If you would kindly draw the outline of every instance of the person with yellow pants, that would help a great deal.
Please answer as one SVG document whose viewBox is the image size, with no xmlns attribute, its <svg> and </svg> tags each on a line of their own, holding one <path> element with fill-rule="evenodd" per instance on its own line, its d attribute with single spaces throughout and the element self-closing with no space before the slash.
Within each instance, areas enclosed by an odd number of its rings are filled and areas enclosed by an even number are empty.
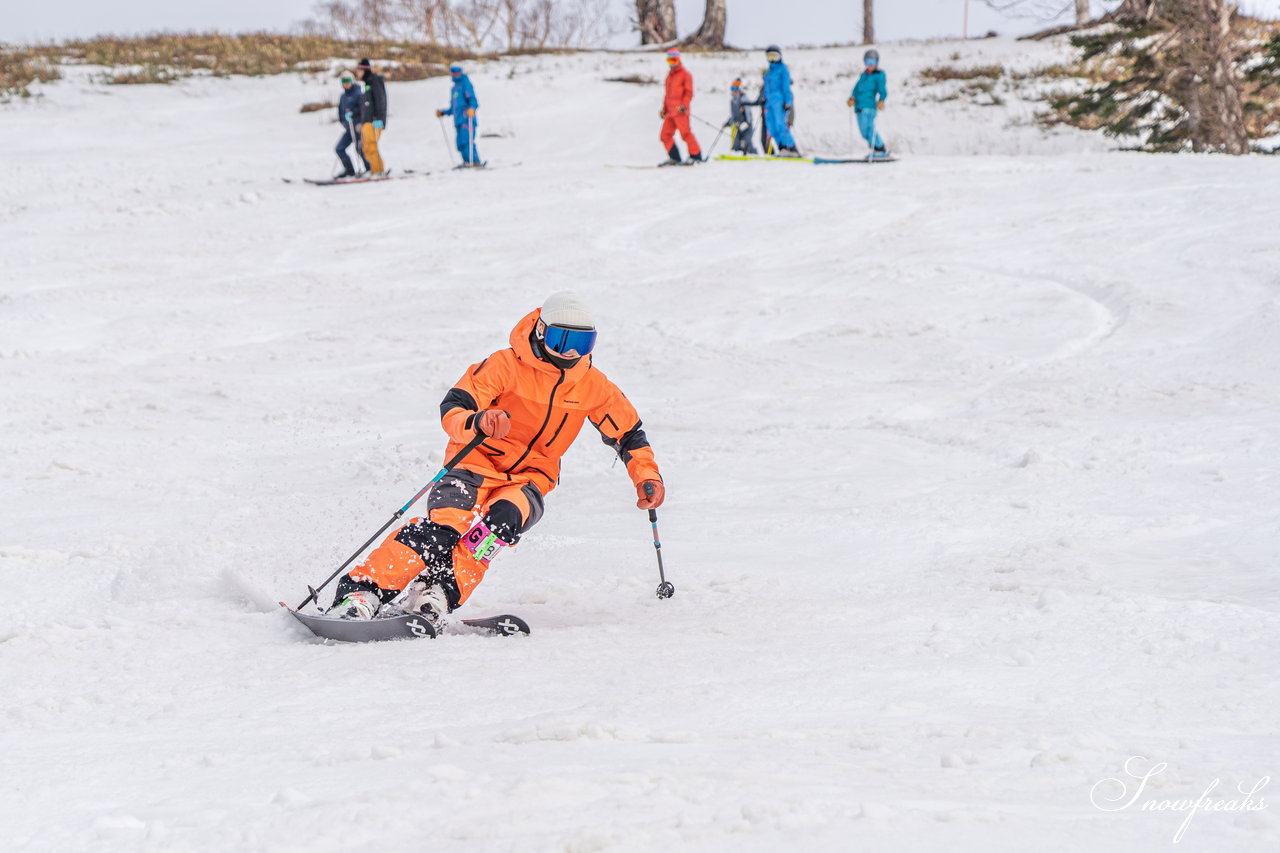
<svg viewBox="0 0 1280 853">
<path fill-rule="evenodd" d="M 357 66 L 364 88 L 361 104 L 360 129 L 362 152 L 369 164 L 370 172 L 375 175 L 384 175 L 387 171 L 379 151 L 379 140 L 386 125 L 387 117 L 387 97 L 384 76 L 374 73 L 370 60 L 364 57 Z"/>
<path fill-rule="evenodd" d="M 455 455 L 481 435 L 484 439 L 430 490 L 427 517 L 413 519 L 381 543 L 366 560 L 340 579 L 330 615 L 353 619 L 370 619 L 394 599 L 398 608 L 419 614 L 435 623 L 467 600 L 501 550 L 515 544 L 543 515 L 545 498 L 559 482 L 560 459 L 588 420 L 625 465 L 642 509 L 656 509 L 664 501 L 665 487 L 637 411 L 618 388 L 591 361 L 597 335 L 593 317 L 576 293 L 562 292 L 554 294 L 516 324 L 509 337 L 510 346 L 469 367 L 441 402 L 441 422 L 449 438 L 446 457 Z"/>
</svg>

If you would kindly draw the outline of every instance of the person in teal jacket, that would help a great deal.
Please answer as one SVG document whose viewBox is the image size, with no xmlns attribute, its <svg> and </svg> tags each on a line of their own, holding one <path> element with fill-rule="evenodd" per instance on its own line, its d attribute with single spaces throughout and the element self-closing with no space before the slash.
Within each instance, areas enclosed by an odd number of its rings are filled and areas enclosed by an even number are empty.
<svg viewBox="0 0 1280 853">
<path fill-rule="evenodd" d="M 766 51 L 769 65 L 764 75 L 762 95 L 764 101 L 763 112 L 764 124 L 778 153 L 782 156 L 799 156 L 790 128 L 794 107 L 789 69 L 782 61 L 781 49 L 771 44 Z"/>
<path fill-rule="evenodd" d="M 855 111 L 860 132 L 872 151 L 872 158 L 883 158 L 888 156 L 883 140 L 874 127 L 879 110 L 883 110 L 887 96 L 886 74 L 878 68 L 879 57 L 878 50 L 870 49 L 864 54 L 864 63 L 865 69 L 857 81 L 847 102 Z"/>
<path fill-rule="evenodd" d="M 463 166 L 482 166 L 475 148 L 476 111 L 478 102 L 473 85 L 459 64 L 455 63 L 450 68 L 453 85 L 451 91 L 451 105 L 446 109 L 436 111 L 437 117 L 452 116 L 455 126 L 456 146 L 461 155 Z"/>
</svg>

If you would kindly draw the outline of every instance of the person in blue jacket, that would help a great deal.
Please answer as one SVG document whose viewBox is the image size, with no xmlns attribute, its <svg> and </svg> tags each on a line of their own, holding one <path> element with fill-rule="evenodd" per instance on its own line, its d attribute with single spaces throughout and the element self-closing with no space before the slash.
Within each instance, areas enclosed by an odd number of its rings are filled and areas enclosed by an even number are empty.
<svg viewBox="0 0 1280 853">
<path fill-rule="evenodd" d="M 347 148 L 354 144 L 357 155 L 361 158 L 365 171 L 369 171 L 369 163 L 364 158 L 359 136 L 356 129 L 361 113 L 362 87 L 355 85 L 354 75 L 349 71 L 343 71 L 340 76 L 343 91 L 337 109 L 339 123 L 343 125 L 344 132 L 336 146 L 336 152 L 342 163 L 343 172 L 335 178 L 355 177 L 356 173 L 352 162 L 347 153 Z"/>
<path fill-rule="evenodd" d="M 765 50 L 769 65 L 765 73 L 762 95 L 764 102 L 764 123 L 777 153 L 781 156 L 800 157 L 790 128 L 794 108 L 789 70 L 783 62 L 780 47 L 772 45 Z"/>
<path fill-rule="evenodd" d="M 456 146 L 462 157 L 462 165 L 466 167 L 485 165 L 477 156 L 475 144 L 477 98 L 472 83 L 459 64 L 454 63 L 450 68 L 453 85 L 451 91 L 451 105 L 446 109 L 436 111 L 437 117 L 452 116 L 455 124 Z"/>
<path fill-rule="evenodd" d="M 876 49 L 868 49 L 864 55 L 864 63 L 865 69 L 854 86 L 847 104 L 855 110 L 860 133 L 872 150 L 871 157 L 877 159 L 887 158 L 888 154 L 883 140 L 875 128 L 878 111 L 883 110 L 887 96 L 886 74 L 878 68 L 879 54 Z"/>
</svg>

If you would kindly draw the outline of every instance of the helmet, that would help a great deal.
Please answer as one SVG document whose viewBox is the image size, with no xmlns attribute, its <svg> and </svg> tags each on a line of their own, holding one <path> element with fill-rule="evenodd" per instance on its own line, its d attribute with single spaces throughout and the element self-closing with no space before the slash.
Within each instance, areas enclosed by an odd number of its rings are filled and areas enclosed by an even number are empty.
<svg viewBox="0 0 1280 853">
<path fill-rule="evenodd" d="M 681 63 L 681 52 L 677 49 L 673 48 L 666 51 L 666 59 L 668 63 L 673 65 Z"/>
<path fill-rule="evenodd" d="M 766 48 L 766 55 L 770 62 L 776 62 L 781 61 L 781 49 L 776 45 L 771 45 Z"/>
<path fill-rule="evenodd" d="M 450 65 L 449 70 L 451 74 L 460 74 L 463 70 L 460 64 L 456 62 Z"/>
<path fill-rule="evenodd" d="M 348 70 L 343 70 L 340 75 L 340 83 L 354 83 L 354 76 L 352 72 Z"/>
<path fill-rule="evenodd" d="M 731 83 L 730 87 L 731 91 L 737 91 L 741 89 L 742 82 L 740 78 L 735 78 Z"/>
<path fill-rule="evenodd" d="M 571 366 L 577 359 L 590 353 L 594 347 L 597 335 L 594 324 L 594 319 L 589 310 L 578 295 L 571 291 L 561 291 L 549 296 L 542 306 L 539 317 L 544 325 L 541 338 L 543 346 L 548 350 L 553 362 L 563 367 L 561 360 L 566 361 Z"/>
<path fill-rule="evenodd" d="M 864 64 L 878 64 L 880 57 L 878 50 L 874 49 L 868 49 L 864 54 Z"/>
</svg>

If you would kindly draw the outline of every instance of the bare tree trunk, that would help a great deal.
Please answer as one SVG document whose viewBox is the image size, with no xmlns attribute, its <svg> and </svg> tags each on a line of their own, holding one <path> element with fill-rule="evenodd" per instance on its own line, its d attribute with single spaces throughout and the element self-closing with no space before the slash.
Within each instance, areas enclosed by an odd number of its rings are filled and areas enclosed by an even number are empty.
<svg viewBox="0 0 1280 853">
<path fill-rule="evenodd" d="M 1090 6 L 1090 0 L 1075 0 L 1075 22 L 1077 26 L 1084 26 L 1089 22 L 1091 17 Z"/>
<path fill-rule="evenodd" d="M 1164 59 L 1170 63 L 1170 89 L 1181 94 L 1178 99 L 1187 113 L 1187 138 L 1194 151 L 1216 151 L 1236 155 L 1249 153 L 1249 141 L 1244 116 L 1242 90 L 1233 59 L 1233 40 L 1230 22 L 1236 8 L 1227 0 L 1133 0 L 1150 4 L 1153 19 L 1172 28 L 1173 42 Z"/>
<path fill-rule="evenodd" d="M 726 11 L 726 5 L 725 0 L 706 0 L 704 18 L 699 30 L 682 42 L 685 46 L 716 50 L 723 49 L 725 45 Z"/>
<path fill-rule="evenodd" d="M 875 42 L 874 21 L 874 0 L 863 0 L 863 15 L 862 38 L 862 44 L 872 44 Z"/>
<path fill-rule="evenodd" d="M 636 0 L 637 26 L 641 34 L 641 44 L 659 44 L 674 41 L 676 37 L 676 24 L 674 0 Z"/>
<path fill-rule="evenodd" d="M 1221 150 L 1234 155 L 1246 154 L 1249 150 L 1249 142 L 1245 123 L 1240 82 L 1235 72 L 1232 57 L 1232 40 L 1229 26 L 1235 8 L 1224 0 L 1199 0 L 1205 7 L 1208 34 L 1207 45 L 1211 59 L 1209 92 L 1212 102 L 1212 122 L 1220 135 Z"/>
</svg>

